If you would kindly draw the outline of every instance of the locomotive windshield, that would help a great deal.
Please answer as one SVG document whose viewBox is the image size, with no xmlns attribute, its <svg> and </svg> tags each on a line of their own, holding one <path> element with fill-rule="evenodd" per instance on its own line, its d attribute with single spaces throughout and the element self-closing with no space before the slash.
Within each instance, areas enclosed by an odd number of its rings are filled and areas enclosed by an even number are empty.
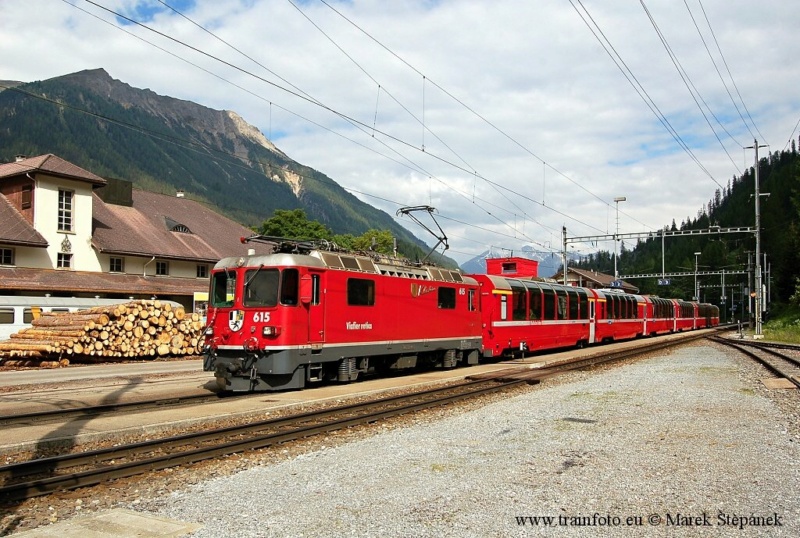
<svg viewBox="0 0 800 538">
<path fill-rule="evenodd" d="M 228 307 L 233 306 L 234 299 L 234 295 L 236 288 L 236 272 L 232 271 L 222 271 L 212 275 L 211 286 L 211 304 L 215 307 Z"/>
<path fill-rule="evenodd" d="M 246 271 L 245 276 L 244 294 L 243 305 L 250 307 L 264 306 L 269 307 L 276 306 L 278 301 L 279 276 L 279 270 L 275 269 L 265 269 L 259 266 L 259 268 Z"/>
</svg>

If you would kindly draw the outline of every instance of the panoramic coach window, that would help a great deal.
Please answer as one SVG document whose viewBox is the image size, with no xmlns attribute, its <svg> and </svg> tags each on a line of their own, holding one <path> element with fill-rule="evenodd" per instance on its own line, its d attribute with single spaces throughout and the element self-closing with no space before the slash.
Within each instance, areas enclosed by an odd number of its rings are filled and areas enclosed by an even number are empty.
<svg viewBox="0 0 800 538">
<path fill-rule="evenodd" d="M 569 297 L 569 319 L 579 319 L 579 306 L 578 293 L 571 290 L 567 292 Z"/>
<path fill-rule="evenodd" d="M 280 275 L 278 269 L 264 269 L 261 267 L 246 271 L 244 285 L 244 306 L 276 306 L 278 301 L 278 291 Z"/>
<path fill-rule="evenodd" d="M 530 320 L 540 320 L 542 315 L 542 292 L 538 289 L 529 289 L 530 315 Z"/>
<path fill-rule="evenodd" d="M 579 300 L 580 304 L 580 319 L 589 319 L 589 304 L 588 295 L 583 291 L 578 291 Z"/>
<path fill-rule="evenodd" d="M 455 288 L 451 288 L 442 286 L 438 290 L 438 307 L 445 309 L 454 309 L 456 306 L 456 292 Z"/>
<path fill-rule="evenodd" d="M 543 289 L 544 303 L 544 315 L 543 319 L 548 320 L 552 320 L 556 319 L 556 295 L 555 290 L 551 289 Z"/>
<path fill-rule="evenodd" d="M 375 282 L 371 280 L 354 278 L 347 280 L 347 304 L 357 306 L 373 306 L 375 302 Z"/>
<path fill-rule="evenodd" d="M 567 319 L 567 295 L 566 291 L 562 290 L 557 290 L 557 319 L 562 320 Z"/>
<path fill-rule="evenodd" d="M 215 307 L 228 307 L 233 305 L 233 300 L 236 287 L 236 272 L 231 272 L 221 271 L 213 275 L 211 283 L 211 304 Z"/>
<path fill-rule="evenodd" d="M 527 290 L 523 287 L 518 287 L 512 283 L 512 320 L 517 321 L 525 321 L 528 313 L 527 308 Z"/>
</svg>

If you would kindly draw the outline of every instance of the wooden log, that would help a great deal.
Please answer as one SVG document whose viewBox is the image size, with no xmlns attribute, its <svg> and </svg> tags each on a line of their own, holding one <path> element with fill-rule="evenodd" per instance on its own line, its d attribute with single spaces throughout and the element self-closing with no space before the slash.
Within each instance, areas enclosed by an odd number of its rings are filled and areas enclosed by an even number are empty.
<svg viewBox="0 0 800 538">
<path fill-rule="evenodd" d="M 14 334 L 24 335 L 35 335 L 39 334 L 45 336 L 81 336 L 85 332 L 81 329 L 63 330 L 56 328 L 39 328 L 31 327 L 22 329 Z"/>
<path fill-rule="evenodd" d="M 37 328 L 44 327 L 62 327 L 67 330 L 73 329 L 76 327 L 83 327 L 90 324 L 93 329 L 95 324 L 103 325 L 107 324 L 110 318 L 105 314 L 95 314 L 90 317 L 76 317 L 72 318 L 64 317 L 56 317 L 40 318 L 31 322 L 32 326 Z"/>
<path fill-rule="evenodd" d="M 53 347 L 50 342 L 44 341 L 6 341 L 4 342 L 0 342 L 0 351 L 38 351 L 48 353 L 53 352 Z"/>
<path fill-rule="evenodd" d="M 66 342 L 76 340 L 77 336 L 64 335 L 58 334 L 47 334 L 39 332 L 19 332 L 10 335 L 9 340 L 27 340 L 50 341 L 50 340 L 57 341 L 62 341 Z"/>
</svg>

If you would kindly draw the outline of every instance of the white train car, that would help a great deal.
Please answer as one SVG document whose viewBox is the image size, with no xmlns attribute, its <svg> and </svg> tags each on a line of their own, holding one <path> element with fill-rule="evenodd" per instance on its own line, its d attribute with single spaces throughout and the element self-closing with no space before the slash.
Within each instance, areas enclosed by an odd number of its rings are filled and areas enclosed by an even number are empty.
<svg viewBox="0 0 800 538">
<path fill-rule="evenodd" d="M 98 306 L 124 304 L 131 300 L 120 298 L 113 299 L 103 298 L 48 297 L 24 296 L 0 296 L 0 340 L 9 339 L 10 335 L 24 328 L 31 327 L 31 322 L 38 312 L 74 312 Z"/>
</svg>

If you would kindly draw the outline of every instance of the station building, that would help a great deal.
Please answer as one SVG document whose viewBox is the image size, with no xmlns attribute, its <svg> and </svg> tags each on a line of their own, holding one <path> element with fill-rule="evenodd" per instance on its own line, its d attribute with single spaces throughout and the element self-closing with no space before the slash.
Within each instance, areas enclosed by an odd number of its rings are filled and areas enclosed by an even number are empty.
<svg viewBox="0 0 800 538">
<path fill-rule="evenodd" d="M 222 257 L 245 255 L 252 249 L 257 253 L 269 253 L 268 245 L 242 244 L 239 238 L 253 234 L 250 229 L 221 215 L 202 203 L 184 197 L 182 191 L 172 196 L 134 189 L 130 182 L 103 178 L 50 153 L 30 158 L 18 157 L 15 162 L 0 165 L 0 295 L 121 298 L 126 299 L 158 298 L 179 302 L 194 311 L 207 293 L 210 269 Z"/>
</svg>

